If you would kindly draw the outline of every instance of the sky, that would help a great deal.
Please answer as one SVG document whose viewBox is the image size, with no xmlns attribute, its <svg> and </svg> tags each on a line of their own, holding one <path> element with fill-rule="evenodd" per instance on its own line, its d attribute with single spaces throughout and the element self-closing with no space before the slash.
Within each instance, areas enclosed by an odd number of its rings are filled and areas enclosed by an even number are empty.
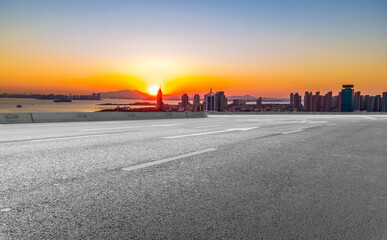
<svg viewBox="0 0 387 240">
<path fill-rule="evenodd" d="M 225 91 L 226 95 L 246 95 L 272 97 L 286 97 L 292 92 L 319 91 L 323 93 L 329 91 L 338 92 L 343 84 L 354 84 L 356 90 L 375 95 L 387 90 L 387 1 L 366 0 L 362 1 L 296 1 L 258 1 L 229 0 L 215 1 L 165 1 L 161 0 L 149 1 L 78 1 L 0 0 L 0 93 L 40 93 L 75 94 L 133 89 L 146 92 L 160 84 L 165 94 L 178 95 L 184 93 L 207 93 L 212 86 L 214 91 Z"/>
</svg>

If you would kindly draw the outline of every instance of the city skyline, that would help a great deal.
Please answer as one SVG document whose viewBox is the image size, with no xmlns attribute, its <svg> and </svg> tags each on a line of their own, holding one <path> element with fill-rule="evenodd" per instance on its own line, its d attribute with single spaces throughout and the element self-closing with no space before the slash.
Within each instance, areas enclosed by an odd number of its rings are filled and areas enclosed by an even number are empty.
<svg viewBox="0 0 387 240">
<path fill-rule="evenodd" d="M 255 96 L 287 97 L 289 92 L 322 91 L 337 89 L 344 83 L 351 83 L 366 94 L 375 95 L 380 89 L 387 90 L 387 57 L 386 2 L 330 1 L 305 3 L 285 1 L 272 2 L 250 1 L 232 1 L 191 2 L 165 1 L 128 2 L 114 1 L 110 2 L 72 1 L 61 2 L 43 1 L 0 1 L 0 52 L 0 86 L 1 92 L 19 93 L 30 92 L 65 94 L 79 94 L 134 89 L 150 93 L 161 84 L 164 94 L 179 95 L 191 89 L 204 93 L 211 86 L 228 92 L 233 95 L 249 94 Z"/>
</svg>

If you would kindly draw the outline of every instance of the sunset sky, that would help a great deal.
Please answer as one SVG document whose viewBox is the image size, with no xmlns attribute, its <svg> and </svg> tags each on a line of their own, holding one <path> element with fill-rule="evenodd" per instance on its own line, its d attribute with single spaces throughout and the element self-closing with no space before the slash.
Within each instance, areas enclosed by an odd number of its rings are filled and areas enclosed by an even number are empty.
<svg viewBox="0 0 387 240">
<path fill-rule="evenodd" d="M 0 0 L 0 93 L 85 93 L 135 89 L 146 92 L 152 87 L 161 85 L 164 93 L 176 95 L 184 93 L 206 93 L 211 86 L 216 91 L 224 90 L 227 95 L 249 94 L 255 96 L 287 97 L 289 92 L 322 91 L 339 91 L 342 84 L 351 83 L 359 90 L 366 94 L 379 94 L 387 89 L 387 1 L 296 1 L 161 1 L 29 1 Z"/>
</svg>

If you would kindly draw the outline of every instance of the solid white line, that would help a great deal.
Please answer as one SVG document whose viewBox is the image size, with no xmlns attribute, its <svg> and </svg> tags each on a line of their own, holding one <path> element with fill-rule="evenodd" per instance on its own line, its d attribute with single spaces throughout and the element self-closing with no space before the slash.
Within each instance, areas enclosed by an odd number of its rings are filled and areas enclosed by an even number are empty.
<svg viewBox="0 0 387 240">
<path fill-rule="evenodd" d="M 333 124 L 329 124 L 326 126 L 333 126 L 338 124 L 336 123 L 331 123 Z"/>
<path fill-rule="evenodd" d="M 113 130 L 126 129 L 139 128 L 156 127 L 166 127 L 170 126 L 183 125 L 181 124 L 161 124 L 159 125 L 149 125 L 143 126 L 145 125 L 139 126 L 134 126 L 120 127 L 104 128 L 86 129 L 82 129 L 79 131 L 94 131 L 109 130 Z"/>
<path fill-rule="evenodd" d="M 374 118 L 366 116 L 356 115 L 358 117 L 364 118 L 372 120 L 377 120 Z"/>
<path fill-rule="evenodd" d="M 94 135 L 78 136 L 63 137 L 51 138 L 41 139 L 29 140 L 32 142 L 40 142 L 44 141 L 61 140 L 71 139 L 80 138 L 90 138 L 98 136 L 105 136 L 110 134 L 97 134 L 99 135 Z"/>
<path fill-rule="evenodd" d="M 193 156 L 198 155 L 204 153 L 211 152 L 217 150 L 214 148 L 209 148 L 207 149 L 206 149 L 194 152 L 181 155 L 160 160 L 147 163 L 141 164 L 135 166 L 124 168 L 121 169 L 125 171 L 130 171 L 148 167 L 176 160 Z"/>
<path fill-rule="evenodd" d="M 196 129 L 204 128 L 213 127 L 222 126 L 220 125 L 205 125 L 207 126 L 203 126 L 193 127 Z"/>
<path fill-rule="evenodd" d="M 291 131 L 287 132 L 282 133 L 284 134 L 288 134 L 298 132 L 303 131 L 303 129 L 298 129 L 296 130 Z"/>
<path fill-rule="evenodd" d="M 251 127 L 249 128 L 238 128 L 222 130 L 209 132 L 198 133 L 182 135 L 173 136 L 163 137 L 163 138 L 167 139 L 171 139 L 187 137 L 196 136 L 206 135 L 213 134 L 229 132 L 236 131 L 244 131 L 251 130 L 256 128 L 258 127 Z"/>
</svg>

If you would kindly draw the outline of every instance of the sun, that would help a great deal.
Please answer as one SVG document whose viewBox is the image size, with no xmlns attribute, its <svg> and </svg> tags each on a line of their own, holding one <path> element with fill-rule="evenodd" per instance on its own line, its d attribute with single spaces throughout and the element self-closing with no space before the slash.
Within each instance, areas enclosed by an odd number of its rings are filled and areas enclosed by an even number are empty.
<svg viewBox="0 0 387 240">
<path fill-rule="evenodd" d="M 159 89 L 160 88 L 156 86 L 152 86 L 147 89 L 147 90 L 149 94 L 153 95 L 157 95 Z"/>
</svg>

